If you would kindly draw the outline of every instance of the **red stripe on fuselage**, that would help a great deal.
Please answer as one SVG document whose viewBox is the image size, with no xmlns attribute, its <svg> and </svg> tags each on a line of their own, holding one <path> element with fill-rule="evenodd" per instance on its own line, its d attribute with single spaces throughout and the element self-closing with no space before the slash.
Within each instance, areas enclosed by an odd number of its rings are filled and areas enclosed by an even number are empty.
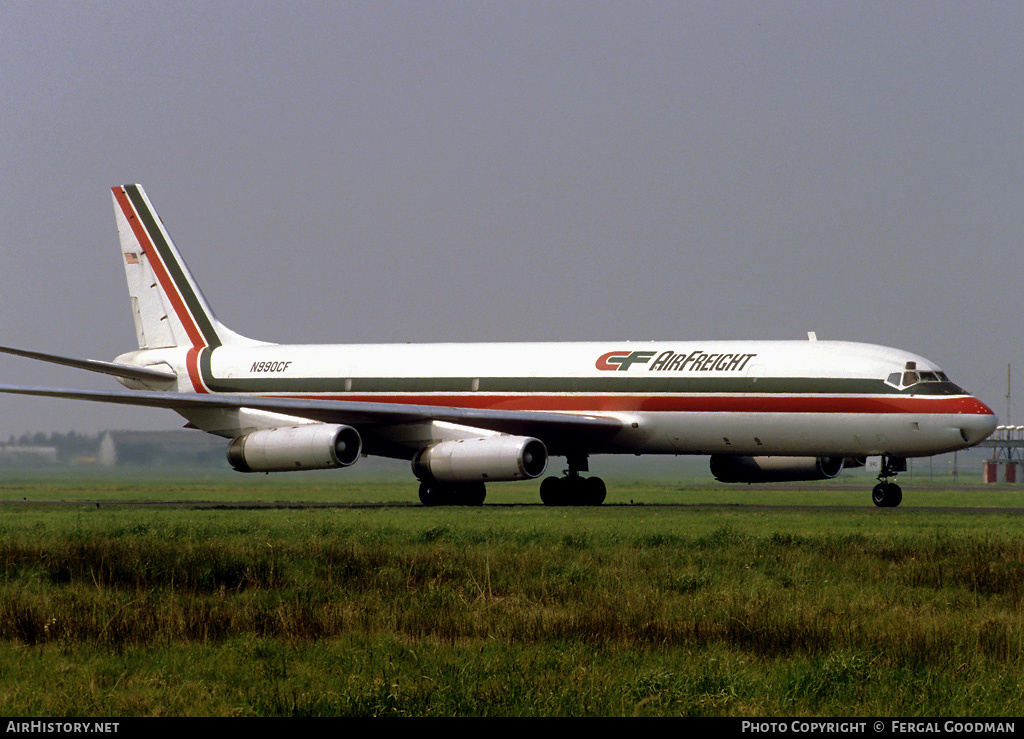
<svg viewBox="0 0 1024 739">
<path fill-rule="evenodd" d="M 208 393 L 209 391 L 202 382 L 201 373 L 199 366 L 199 356 L 206 346 L 198 346 L 190 349 L 186 356 L 186 368 L 189 376 L 197 393 Z"/>
<path fill-rule="evenodd" d="M 268 396 L 310 399 L 488 409 L 556 412 L 562 411 L 598 413 L 605 412 L 778 413 L 913 414 L 950 414 L 993 415 L 989 408 L 972 396 L 937 397 L 933 396 L 790 396 L 784 397 L 752 396 L 572 395 L 372 395 L 303 395 Z"/>
</svg>

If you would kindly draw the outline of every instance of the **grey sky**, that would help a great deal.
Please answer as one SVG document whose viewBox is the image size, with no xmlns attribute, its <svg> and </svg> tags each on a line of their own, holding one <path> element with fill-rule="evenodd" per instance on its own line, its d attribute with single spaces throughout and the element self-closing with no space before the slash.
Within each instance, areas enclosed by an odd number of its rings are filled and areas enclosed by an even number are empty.
<svg viewBox="0 0 1024 739">
<path fill-rule="evenodd" d="M 0 343 L 108 360 L 133 347 L 134 337 L 108 188 L 127 182 L 142 182 L 221 320 L 242 334 L 273 341 L 338 342 L 751 338 L 800 339 L 806 335 L 887 344 L 928 356 L 1003 416 L 1007 362 L 1024 382 L 1020 329 L 1024 192 L 1024 9 L 1020 3 L 537 3 L 224 3 L 12 2 L 0 7 Z M 182 422 L 174 414 L 44 399 L 0 398 L 0 438 L 26 431 L 173 428 Z M 110 388 L 113 380 L 0 356 L 3 383 Z"/>
</svg>

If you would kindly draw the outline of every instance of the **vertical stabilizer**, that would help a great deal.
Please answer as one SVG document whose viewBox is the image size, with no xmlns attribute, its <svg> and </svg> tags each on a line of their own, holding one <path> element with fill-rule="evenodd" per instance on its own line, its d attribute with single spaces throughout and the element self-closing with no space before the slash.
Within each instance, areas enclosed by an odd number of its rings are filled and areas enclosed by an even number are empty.
<svg viewBox="0 0 1024 739">
<path fill-rule="evenodd" d="M 115 214 L 138 340 L 140 349 L 187 346 L 199 348 L 241 343 L 255 343 L 227 329 L 216 319 L 142 187 L 136 183 L 112 188 Z"/>
</svg>

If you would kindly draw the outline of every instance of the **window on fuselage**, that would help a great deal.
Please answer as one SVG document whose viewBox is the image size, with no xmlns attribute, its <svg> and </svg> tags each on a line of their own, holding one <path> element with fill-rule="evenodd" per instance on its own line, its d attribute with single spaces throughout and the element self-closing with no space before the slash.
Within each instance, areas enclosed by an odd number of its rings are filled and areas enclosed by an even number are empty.
<svg viewBox="0 0 1024 739">
<path fill-rule="evenodd" d="M 887 376 L 886 383 L 901 391 L 925 383 L 932 385 L 941 383 L 945 386 L 940 392 L 951 394 L 962 394 L 963 390 L 951 382 L 946 374 L 940 371 L 905 371 L 901 373 L 895 372 Z"/>
</svg>

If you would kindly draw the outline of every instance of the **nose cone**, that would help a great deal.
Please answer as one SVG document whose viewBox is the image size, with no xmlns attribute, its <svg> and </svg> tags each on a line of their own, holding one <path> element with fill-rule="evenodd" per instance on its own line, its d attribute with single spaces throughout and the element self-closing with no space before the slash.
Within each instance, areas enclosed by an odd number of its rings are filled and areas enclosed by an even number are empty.
<svg viewBox="0 0 1024 739">
<path fill-rule="evenodd" d="M 960 432 L 966 443 L 970 446 L 976 445 L 991 435 L 997 426 L 998 420 L 993 412 L 982 402 L 974 400 L 974 407 L 971 413 L 960 416 Z"/>
</svg>

